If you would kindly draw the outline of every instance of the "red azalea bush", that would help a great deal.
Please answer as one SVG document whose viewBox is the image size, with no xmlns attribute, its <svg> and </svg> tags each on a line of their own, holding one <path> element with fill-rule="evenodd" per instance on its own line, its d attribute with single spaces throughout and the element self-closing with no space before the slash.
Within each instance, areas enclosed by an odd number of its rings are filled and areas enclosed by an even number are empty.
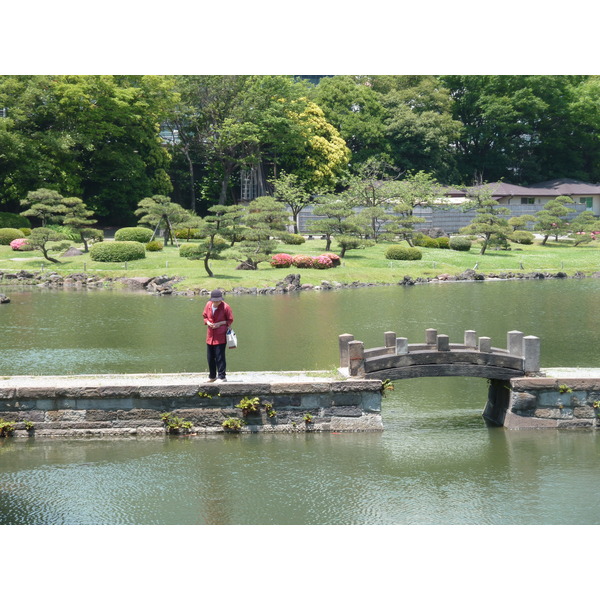
<svg viewBox="0 0 600 600">
<path fill-rule="evenodd" d="M 22 251 L 31 250 L 31 249 L 28 245 L 28 240 L 24 238 L 17 238 L 10 242 L 10 246 L 12 250 L 17 251 L 21 250 Z"/>
<path fill-rule="evenodd" d="M 293 258 L 293 265 L 298 268 L 313 268 L 315 259 L 312 257 L 304 255 L 298 255 Z"/>
<path fill-rule="evenodd" d="M 313 263 L 313 267 L 317 269 L 327 269 L 333 267 L 333 261 L 329 256 L 325 255 L 320 255 L 314 259 Z"/>
<path fill-rule="evenodd" d="M 341 258 L 336 254 L 331 252 L 327 252 L 322 255 L 322 256 L 326 256 L 330 258 L 332 262 L 332 267 L 336 267 L 341 265 Z"/>
<path fill-rule="evenodd" d="M 276 268 L 285 268 L 290 267 L 293 263 L 293 258 L 290 254 L 281 253 L 272 256 L 270 260 L 270 265 Z"/>
<path fill-rule="evenodd" d="M 339 256 L 333 253 L 325 253 L 316 257 L 305 255 L 299 255 L 293 256 L 283 253 L 272 255 L 269 263 L 275 268 L 287 268 L 291 267 L 302 268 L 328 269 L 337 266 L 341 265 L 341 260 Z"/>
</svg>

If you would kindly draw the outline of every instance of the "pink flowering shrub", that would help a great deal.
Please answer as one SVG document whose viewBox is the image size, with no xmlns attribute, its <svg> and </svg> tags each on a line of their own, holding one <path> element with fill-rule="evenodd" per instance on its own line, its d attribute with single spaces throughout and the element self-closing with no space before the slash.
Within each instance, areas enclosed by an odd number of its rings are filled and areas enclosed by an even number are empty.
<svg viewBox="0 0 600 600">
<path fill-rule="evenodd" d="M 28 245 L 28 240 L 24 238 L 17 238 L 10 242 L 10 246 L 12 250 L 17 251 L 21 250 L 22 251 L 31 250 L 31 249 Z"/>
<path fill-rule="evenodd" d="M 327 269 L 333 267 L 333 261 L 329 256 L 325 255 L 320 255 L 314 259 L 313 263 L 313 267 L 317 269 Z"/>
<path fill-rule="evenodd" d="M 341 258 L 336 254 L 331 252 L 327 252 L 322 255 L 322 256 L 326 256 L 330 258 L 332 262 L 332 267 L 336 267 L 341 265 Z"/>
<path fill-rule="evenodd" d="M 286 268 L 291 266 L 293 262 L 293 258 L 290 254 L 281 253 L 280 254 L 276 254 L 271 257 L 270 262 L 271 266 L 278 268 Z"/>
<path fill-rule="evenodd" d="M 313 268 L 315 259 L 312 257 L 304 255 L 298 255 L 293 258 L 293 265 L 298 268 Z"/>
</svg>

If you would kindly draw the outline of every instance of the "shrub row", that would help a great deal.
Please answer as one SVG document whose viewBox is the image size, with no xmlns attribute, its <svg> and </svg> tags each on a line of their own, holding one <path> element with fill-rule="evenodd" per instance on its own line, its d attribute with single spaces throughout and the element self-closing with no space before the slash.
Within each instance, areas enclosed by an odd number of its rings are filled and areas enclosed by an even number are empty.
<svg viewBox="0 0 600 600">
<path fill-rule="evenodd" d="M 331 253 L 325 253 L 315 257 L 304 255 L 291 256 L 290 254 L 280 253 L 272 256 L 269 263 L 275 268 L 288 268 L 290 267 L 303 268 L 326 269 L 338 266 L 342 263 L 338 255 Z"/>
<path fill-rule="evenodd" d="M 134 241 L 116 241 L 112 242 L 100 242 L 93 245 L 90 250 L 90 256 L 91 260 L 101 262 L 125 262 L 145 258 L 145 248 L 142 243 Z"/>
</svg>

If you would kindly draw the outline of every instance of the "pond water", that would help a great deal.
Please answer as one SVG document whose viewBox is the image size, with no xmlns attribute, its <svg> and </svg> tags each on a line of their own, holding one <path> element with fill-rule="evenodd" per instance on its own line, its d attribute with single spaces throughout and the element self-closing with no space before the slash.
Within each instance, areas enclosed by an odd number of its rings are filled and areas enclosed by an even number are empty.
<svg viewBox="0 0 600 600">
<path fill-rule="evenodd" d="M 426 378 L 398 382 L 383 402 L 384 433 L 247 435 L 175 438 L 36 440 L 0 439 L 0 524 L 174 524 L 387 525 L 598 524 L 600 435 L 589 431 L 512 431 L 487 427 L 481 417 L 487 395 L 486 380 L 462 378 Z M 426 328 L 432 327 L 459 343 L 466 328 L 492 338 L 492 345 L 506 347 L 506 332 L 516 329 L 542 338 L 542 367 L 599 367 L 597 312 L 600 279 L 432 284 L 408 287 L 398 286 L 272 296 L 230 296 L 240 347 L 228 353 L 228 371 L 332 369 L 338 364 L 337 335 L 350 332 L 368 347 L 383 344 L 383 331 L 393 331 L 415 343 L 424 339 Z M 13 301 L 0 307 L 0 375 L 162 372 L 205 372 L 204 330 L 200 317 L 205 298 L 163 297 L 113 291 L 61 291 L 3 288 Z"/>
</svg>

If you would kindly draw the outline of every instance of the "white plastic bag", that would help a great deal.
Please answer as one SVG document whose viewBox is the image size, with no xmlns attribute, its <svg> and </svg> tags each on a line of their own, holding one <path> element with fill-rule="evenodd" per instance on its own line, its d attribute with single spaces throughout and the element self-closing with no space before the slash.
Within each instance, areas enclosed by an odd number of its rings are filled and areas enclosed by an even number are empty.
<svg viewBox="0 0 600 600">
<path fill-rule="evenodd" d="M 227 347 L 230 348 L 236 348 L 238 344 L 237 343 L 237 338 L 236 334 L 233 329 L 228 329 L 226 337 L 227 341 Z"/>
</svg>

